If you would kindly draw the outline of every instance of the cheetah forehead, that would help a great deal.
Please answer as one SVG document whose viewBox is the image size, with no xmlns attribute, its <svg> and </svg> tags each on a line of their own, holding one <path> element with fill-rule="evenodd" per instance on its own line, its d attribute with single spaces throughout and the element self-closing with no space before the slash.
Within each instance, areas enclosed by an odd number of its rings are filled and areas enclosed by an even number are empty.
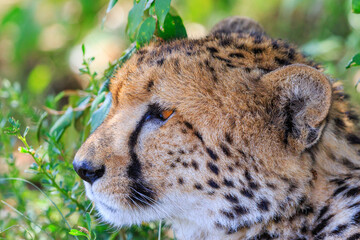
<svg viewBox="0 0 360 240">
<path fill-rule="evenodd" d="M 110 89 L 113 94 L 114 99 L 118 100 L 120 94 L 125 91 L 128 96 L 136 98 L 146 97 L 151 92 L 157 89 L 164 95 L 170 95 L 172 100 L 177 93 L 181 95 L 193 91 L 198 92 L 200 88 L 207 91 L 206 95 L 211 94 L 215 89 L 230 90 L 225 88 L 234 88 L 234 84 L 241 91 L 252 89 L 256 86 L 256 82 L 265 74 L 287 65 L 298 63 L 320 68 L 317 64 L 309 60 L 294 46 L 282 40 L 273 39 L 263 34 L 237 34 L 214 34 L 202 39 L 184 39 L 167 42 L 162 42 L 153 43 L 139 50 L 118 72 L 112 80 Z"/>
</svg>

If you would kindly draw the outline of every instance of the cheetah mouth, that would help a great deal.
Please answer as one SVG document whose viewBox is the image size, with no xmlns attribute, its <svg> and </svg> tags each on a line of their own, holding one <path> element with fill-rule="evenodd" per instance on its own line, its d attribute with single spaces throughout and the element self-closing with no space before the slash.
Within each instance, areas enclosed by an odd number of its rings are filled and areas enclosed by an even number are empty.
<svg viewBox="0 0 360 240">
<path fill-rule="evenodd" d="M 159 204 L 162 205 L 161 201 L 155 204 L 151 204 L 141 205 L 132 205 L 128 202 L 126 198 L 122 199 L 117 198 L 113 196 L 107 196 L 98 192 L 94 191 L 91 185 L 85 184 L 87 198 L 93 202 L 99 215 L 101 219 L 107 222 L 116 227 L 128 226 L 136 224 L 140 224 L 144 222 L 156 221 L 161 219 L 165 219 L 168 215 L 163 209 L 160 209 Z"/>
</svg>

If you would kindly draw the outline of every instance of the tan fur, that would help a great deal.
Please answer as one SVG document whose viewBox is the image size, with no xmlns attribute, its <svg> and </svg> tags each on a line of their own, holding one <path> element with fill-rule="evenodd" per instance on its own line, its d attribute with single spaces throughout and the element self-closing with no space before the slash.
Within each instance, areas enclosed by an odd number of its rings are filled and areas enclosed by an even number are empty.
<svg viewBox="0 0 360 240">
<path fill-rule="evenodd" d="M 267 37 L 259 25 L 252 20 L 235 18 L 218 24 L 211 35 L 203 39 L 154 43 L 138 51 L 116 74 L 112 80 L 110 88 L 113 98 L 111 110 L 105 121 L 87 140 L 78 152 L 74 162 L 78 164 L 86 162 L 95 169 L 105 166 L 105 174 L 91 185 L 85 182 L 88 197 L 94 201 L 104 220 L 118 226 L 134 224 L 163 218 L 172 223 L 178 239 L 359 239 L 360 201 L 358 139 L 354 134 L 357 129 L 355 124 L 356 118 L 346 102 L 340 84 L 333 84 L 318 65 L 307 59 L 294 47 L 285 42 Z M 154 104 L 165 110 L 175 110 L 174 114 L 164 123 L 155 117 L 144 120 Z M 134 193 L 134 187 L 143 194 Z"/>
</svg>

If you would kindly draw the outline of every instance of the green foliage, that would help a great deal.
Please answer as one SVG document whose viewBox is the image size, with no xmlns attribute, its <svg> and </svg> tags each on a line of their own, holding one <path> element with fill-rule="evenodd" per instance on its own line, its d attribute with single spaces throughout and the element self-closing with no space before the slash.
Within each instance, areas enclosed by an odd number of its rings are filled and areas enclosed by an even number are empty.
<svg viewBox="0 0 360 240">
<path fill-rule="evenodd" d="M 360 53 L 359 53 L 354 56 L 353 57 L 349 62 L 346 67 L 347 69 L 351 67 L 360 66 Z M 360 13 L 360 0 L 352 0 L 352 9 L 354 13 Z M 357 87 L 359 81 L 358 81 L 355 87 Z"/>
<path fill-rule="evenodd" d="M 169 13 L 171 0 L 159 0 L 155 1 L 155 12 L 158 19 L 159 27 L 162 30 L 164 30 L 163 27 L 165 19 L 168 13 Z"/>
<path fill-rule="evenodd" d="M 18 215 L 4 219 L 0 219 L 0 237 L 11 239 L 21 236 L 26 239 L 37 239 L 41 238 L 52 239 L 68 238 L 72 237 L 78 239 L 133 239 L 154 238 L 169 239 L 165 234 L 169 227 L 160 224 L 162 232 L 159 232 L 159 224 L 155 223 L 145 224 L 141 227 L 124 228 L 115 233 L 110 233 L 107 226 L 96 224 L 90 201 L 85 198 L 82 182 L 72 169 L 72 159 L 76 151 L 85 140 L 103 121 L 110 110 L 112 97 L 108 89 L 109 82 L 115 70 L 122 66 L 124 62 L 130 58 L 137 48 L 147 43 L 157 35 L 156 31 L 158 23 L 154 9 L 155 1 L 140 0 L 129 13 L 128 33 L 130 38 L 134 41 L 119 59 L 110 64 L 103 74 L 99 75 L 96 71 L 92 71 L 91 66 L 95 59 L 94 57 L 86 57 L 86 48 L 82 44 L 83 62 L 79 72 L 90 80 L 86 90 L 63 91 L 54 96 L 48 96 L 44 107 L 46 111 L 40 110 L 33 111 L 29 105 L 28 95 L 23 93 L 18 85 L 5 81 L 0 93 L 3 100 L 0 107 L 13 108 L 8 115 L 0 115 L 0 131 L 7 134 L 1 134 L 1 144 L 2 156 L 6 157 L 8 169 L 0 179 L 2 187 L 0 209 L 6 207 Z M 28 80 L 28 89 L 32 94 L 42 92 L 49 85 L 51 74 L 48 65 L 38 65 L 30 72 Z M 27 170 L 28 180 L 24 179 L 14 161 L 14 154 L 13 149 L 16 145 L 22 156 L 28 155 L 34 162 Z M 163 33 L 169 39 L 177 37 L 174 30 L 171 34 L 166 31 L 166 18 Z M 8 116 L 15 112 L 23 113 L 20 121 Z M 17 10 L 12 11 L 3 22 L 9 21 L 16 16 Z M 113 8 L 117 1 L 111 0 L 108 6 L 107 13 Z M 22 131 L 20 122 L 27 122 L 30 126 Z M 169 10 L 165 10 L 158 13 L 161 18 L 165 18 Z M 157 8 L 169 8 L 163 4 L 159 4 Z M 27 196 L 31 196 L 32 202 L 26 202 Z M 152 7 L 152 16 L 149 15 L 149 7 Z M 41 195 L 45 196 L 45 200 L 41 200 Z M 30 121 L 25 120 L 30 117 Z"/>
<path fill-rule="evenodd" d="M 150 42 L 153 36 L 157 36 L 165 40 L 168 40 L 182 38 L 186 38 L 187 34 L 185 28 L 181 19 L 176 12 L 176 11 L 170 8 L 170 4 L 171 0 L 141 0 L 138 2 L 135 1 L 134 7 L 130 11 L 128 17 L 127 33 L 131 41 L 136 41 L 136 45 L 139 47 Z"/>
<path fill-rule="evenodd" d="M 360 11 L 360 0 L 352 0 L 352 9 L 354 13 L 358 13 L 359 15 Z"/>
<path fill-rule="evenodd" d="M 349 68 L 355 66 L 360 66 L 360 53 L 359 53 L 355 55 L 350 61 L 347 65 L 346 68 Z"/>
</svg>

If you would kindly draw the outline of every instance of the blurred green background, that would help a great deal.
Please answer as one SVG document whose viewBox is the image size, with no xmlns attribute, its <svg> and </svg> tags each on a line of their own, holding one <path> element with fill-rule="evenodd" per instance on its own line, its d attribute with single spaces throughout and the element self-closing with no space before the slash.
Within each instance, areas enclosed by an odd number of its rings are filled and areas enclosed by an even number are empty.
<svg viewBox="0 0 360 240">
<path fill-rule="evenodd" d="M 61 172 L 54 179 L 75 198 L 85 202 L 85 196 L 79 180 L 71 168 L 71 163 L 74 153 L 88 134 L 83 127 L 89 128 L 88 120 L 89 112 L 85 114 L 82 125 L 74 120 L 60 142 L 55 141 L 47 134 L 52 124 L 59 116 L 48 116 L 42 120 L 43 106 L 65 111 L 65 106 L 76 106 L 81 99 L 81 95 L 65 98 L 53 96 L 64 90 L 73 89 L 85 89 L 89 84 L 89 75 L 80 74 L 79 69 L 83 63 L 82 44 L 86 46 L 86 57 L 96 57 L 91 64 L 91 69 L 99 74 L 98 79 L 111 62 L 119 58 L 130 42 L 125 32 L 128 12 L 133 7 L 133 0 L 120 0 L 104 19 L 109 0 L 0 0 L 0 178 L 19 177 L 30 180 L 47 193 L 66 215 L 71 227 L 88 225 L 86 216 L 78 214 L 77 208 L 68 202 L 69 198 L 58 193 L 51 183 L 45 182 L 44 178 L 30 172 L 29 168 L 35 161 L 29 154 L 19 153 L 16 149 L 22 144 L 15 138 L 6 137 L 3 133 L 10 115 L 20 120 L 23 128 L 31 126 L 27 139 L 38 153 L 48 154 L 47 161 L 49 173 Z M 285 39 L 296 44 L 309 56 L 325 66 L 326 70 L 333 78 L 342 80 L 347 91 L 351 96 L 353 105 L 360 105 L 360 95 L 354 85 L 360 78 L 360 68 L 356 67 L 346 70 L 345 67 L 351 58 L 360 51 L 360 15 L 353 14 L 351 10 L 351 0 L 205 0 L 174 0 L 170 2 L 182 18 L 190 38 L 198 38 L 206 35 L 213 25 L 224 18 L 235 15 L 246 16 L 257 20 L 272 37 Z M 20 182 L 0 182 L 0 239 L 37 239 L 49 239 L 45 231 L 55 239 L 67 237 L 68 229 L 53 206 L 31 185 Z M 104 224 L 98 224 L 87 229 L 95 229 L 100 238 L 121 239 L 156 239 L 158 225 L 151 223 L 140 228 L 136 227 L 118 233 Z M 164 226 L 162 239 L 173 238 L 172 232 Z M 44 232 L 38 229 L 36 224 L 44 228 Z M 86 94 L 93 94 L 92 89 Z M 24 213 L 25 217 L 15 211 Z M 30 170 L 37 170 L 33 166 Z"/>
<path fill-rule="evenodd" d="M 63 89 L 85 88 L 87 79 L 79 77 L 78 70 L 81 64 L 81 43 L 85 44 L 88 54 L 96 57 L 93 67 L 97 72 L 101 72 L 108 66 L 108 62 L 118 58 L 129 42 L 124 32 L 127 20 L 127 14 L 132 6 L 133 2 L 129 0 L 120 0 L 108 15 L 102 29 L 101 25 L 109 0 L 0 0 L 0 79 L 7 79 L 18 82 L 36 98 L 40 105 L 45 94 L 58 92 Z M 171 3 L 183 18 L 189 37 L 200 37 L 205 35 L 214 24 L 226 17 L 234 15 L 248 16 L 260 22 L 269 34 L 274 37 L 286 39 L 302 47 L 305 52 L 327 66 L 328 71 L 337 78 L 345 79 L 350 86 L 354 80 L 356 70 L 346 71 L 344 67 L 353 54 L 360 48 L 360 15 L 352 14 L 350 0 L 274 0 L 270 1 L 254 0 L 176 0 Z"/>
</svg>

